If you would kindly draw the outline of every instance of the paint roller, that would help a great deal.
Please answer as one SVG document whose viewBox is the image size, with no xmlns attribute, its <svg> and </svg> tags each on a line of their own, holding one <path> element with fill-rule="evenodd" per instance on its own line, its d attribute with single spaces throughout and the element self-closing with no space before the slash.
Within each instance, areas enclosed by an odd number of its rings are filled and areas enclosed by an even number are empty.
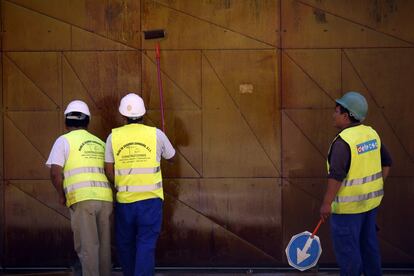
<svg viewBox="0 0 414 276">
<path fill-rule="evenodd" d="M 155 29 L 157 30 L 152 30 L 144 31 L 144 38 L 145 40 L 149 40 L 158 39 L 155 44 L 155 53 L 157 70 L 157 74 L 159 93 L 160 100 L 161 120 L 161 124 L 163 132 L 165 132 L 164 108 L 163 103 L 163 89 L 161 76 L 160 59 L 160 46 L 159 39 L 161 39 L 165 37 L 165 31 L 162 29 Z"/>
</svg>

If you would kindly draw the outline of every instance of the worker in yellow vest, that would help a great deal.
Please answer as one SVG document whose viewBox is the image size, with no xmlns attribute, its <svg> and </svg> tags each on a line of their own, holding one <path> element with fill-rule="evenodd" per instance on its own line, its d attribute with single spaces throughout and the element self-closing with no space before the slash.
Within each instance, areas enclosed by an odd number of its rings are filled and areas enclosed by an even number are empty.
<svg viewBox="0 0 414 276">
<path fill-rule="evenodd" d="M 65 117 L 65 123 L 68 133 L 61 136 L 55 141 L 46 164 L 50 169 L 51 180 L 59 195 L 59 202 L 70 208 L 71 225 L 74 236 L 74 246 L 81 263 L 83 276 L 107 276 L 111 275 L 112 266 L 111 261 L 111 247 L 110 218 L 113 208 L 113 195 L 112 190 L 104 172 L 104 162 L 105 146 L 104 142 L 87 131 L 90 118 L 90 112 L 88 106 L 82 101 L 76 100 L 69 103 L 64 113 Z"/>
<path fill-rule="evenodd" d="M 383 184 L 389 172 L 392 161 L 389 154 L 376 131 L 372 128 L 361 123 L 367 115 L 368 105 L 364 96 L 356 92 L 348 92 L 336 101 L 335 111 L 333 115 L 334 126 L 339 129 L 339 133 L 333 141 L 328 154 L 328 186 L 320 210 L 320 216 L 325 221 L 330 215 L 331 233 L 335 252 L 341 275 L 381 275 L 381 259 L 376 230 L 376 220 L 377 208 L 380 204 L 383 197 Z"/>
<path fill-rule="evenodd" d="M 114 184 L 117 191 L 116 197 L 115 220 L 115 234 L 119 259 L 125 276 L 153 275 L 155 263 L 155 247 L 161 228 L 162 218 L 163 192 L 162 177 L 160 163 L 162 157 L 171 161 L 175 154 L 175 150 L 165 134 L 161 130 L 143 124 L 143 117 L 146 111 L 142 98 L 131 92 L 120 100 L 119 111 L 124 117 L 127 123 L 121 127 L 113 129 L 106 142 L 105 163 L 105 171 L 108 178 Z"/>
</svg>

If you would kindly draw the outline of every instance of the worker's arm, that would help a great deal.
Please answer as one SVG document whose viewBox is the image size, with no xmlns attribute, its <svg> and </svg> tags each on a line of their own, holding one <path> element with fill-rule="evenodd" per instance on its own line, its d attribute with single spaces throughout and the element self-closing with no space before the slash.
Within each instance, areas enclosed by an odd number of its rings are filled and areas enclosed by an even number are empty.
<svg viewBox="0 0 414 276">
<path fill-rule="evenodd" d="M 52 183 L 57 191 L 59 196 L 59 202 L 63 205 L 65 205 L 66 201 L 66 200 L 63 188 L 63 169 L 62 167 L 58 165 L 52 164 L 50 170 L 50 176 Z"/>
<path fill-rule="evenodd" d="M 382 175 L 384 182 L 387 177 L 388 177 L 392 163 L 392 159 L 389 152 L 384 144 L 381 144 L 381 149 L 380 151 L 381 157 Z"/>
<path fill-rule="evenodd" d="M 390 167 L 388 166 L 384 166 L 386 167 L 382 167 L 382 175 L 384 182 L 388 176 L 390 171 Z"/>
<path fill-rule="evenodd" d="M 109 182 L 112 184 L 111 187 L 114 193 L 116 193 L 116 191 L 114 183 L 114 155 L 112 145 L 112 134 L 110 134 L 107 138 L 106 142 L 105 151 L 105 157 L 104 168 L 106 176 Z"/>
<path fill-rule="evenodd" d="M 109 162 L 105 162 L 104 164 L 104 168 L 106 176 L 108 180 L 111 184 L 111 188 L 114 194 L 118 193 L 117 192 L 114 183 L 114 163 Z"/>
<path fill-rule="evenodd" d="M 330 216 L 331 212 L 331 205 L 337 195 L 342 183 L 348 173 L 350 164 L 351 154 L 349 146 L 342 138 L 338 137 L 332 144 L 330 152 L 328 156 L 330 166 L 328 176 L 327 187 L 320 210 L 320 218 L 324 221 Z"/>
<path fill-rule="evenodd" d="M 104 167 L 106 176 L 109 181 L 109 182 L 113 184 L 114 182 L 114 163 L 105 162 L 105 163 Z"/>
<path fill-rule="evenodd" d="M 323 221 L 324 221 L 330 216 L 331 212 L 331 205 L 335 198 L 341 186 L 341 182 L 338 181 L 332 178 L 328 178 L 327 190 L 326 191 L 324 197 L 323 202 L 320 209 L 320 216 Z"/>
<path fill-rule="evenodd" d="M 165 159 L 170 163 L 176 163 L 178 159 L 178 156 L 175 152 L 174 156 L 168 159 Z"/>
<path fill-rule="evenodd" d="M 160 154 L 161 152 L 161 157 L 166 160 L 170 163 L 175 163 L 178 159 L 176 151 L 172 145 L 170 141 L 163 131 L 157 129 L 157 148 L 159 145 Z"/>
</svg>

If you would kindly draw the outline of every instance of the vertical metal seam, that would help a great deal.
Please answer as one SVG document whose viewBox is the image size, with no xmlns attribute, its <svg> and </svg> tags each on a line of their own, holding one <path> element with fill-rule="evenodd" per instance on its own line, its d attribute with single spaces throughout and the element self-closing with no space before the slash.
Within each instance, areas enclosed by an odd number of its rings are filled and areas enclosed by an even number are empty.
<svg viewBox="0 0 414 276">
<path fill-rule="evenodd" d="M 279 109 L 280 123 L 279 129 L 280 129 L 280 172 L 280 201 L 281 207 L 280 205 L 281 231 L 281 238 L 283 243 L 285 232 L 285 228 L 283 212 L 284 214 L 284 171 L 283 148 L 283 80 L 282 82 L 283 76 L 283 70 L 282 72 L 283 66 L 282 60 L 283 46 L 283 37 L 282 2 L 284 0 L 279 0 L 279 53 L 278 55 L 279 59 L 278 66 L 279 85 L 278 83 L 279 91 L 279 97 L 280 105 Z M 283 246 L 280 248 L 282 257 L 284 253 Z"/>
<path fill-rule="evenodd" d="M 138 54 L 139 58 L 140 58 L 138 67 L 140 71 L 139 73 L 140 77 L 139 87 L 141 95 L 141 96 L 145 96 L 143 94 L 143 84 L 142 86 L 143 80 L 143 59 L 144 61 L 143 54 L 144 54 L 143 47 L 142 30 L 143 24 L 142 20 L 143 21 L 144 0 L 141 0 L 140 3 L 140 10 L 139 14 L 140 18 L 140 49 L 138 49 Z"/>
<path fill-rule="evenodd" d="M 0 231 L 0 267 L 3 267 L 5 262 L 5 171 L 4 148 L 4 114 L 5 110 L 4 108 L 5 104 L 4 99 L 5 101 L 4 94 L 4 65 L 3 61 L 4 53 L 4 46 L 3 42 L 4 38 L 4 2 L 1 2 L 0 5 L 1 10 L 0 19 L 0 25 L 1 29 L 0 30 L 1 34 L 0 38 L 1 56 L 1 108 L 1 116 L 2 120 L 0 125 L 2 140 L 1 146 L 2 172 L 2 178 L 0 184 L 0 198 L 1 196 L 0 203 L 1 204 L 0 211 L 0 224 L 1 222 Z"/>
<path fill-rule="evenodd" d="M 204 119 L 203 98 L 203 94 L 204 96 L 203 89 L 203 50 L 201 49 L 199 50 L 200 56 L 200 88 L 201 98 L 200 96 L 201 101 L 200 105 L 201 109 L 200 114 L 201 130 L 200 128 L 201 134 L 201 172 L 200 179 L 204 178 L 204 131 L 204 124 L 203 117 Z"/>
<path fill-rule="evenodd" d="M 344 94 L 343 93 L 343 53 L 344 55 L 343 51 L 343 48 L 340 48 L 340 95 Z"/>
<path fill-rule="evenodd" d="M 60 71 L 61 69 L 60 75 L 61 81 L 60 79 L 61 85 L 61 92 L 60 90 L 61 97 L 60 104 L 60 108 L 57 115 L 59 124 L 59 133 L 62 133 L 63 131 L 63 123 L 61 119 L 60 118 L 60 111 L 64 109 L 63 105 L 64 99 L 64 87 L 63 83 L 64 79 L 63 70 L 63 59 L 64 51 L 63 49 L 60 53 Z"/>
</svg>

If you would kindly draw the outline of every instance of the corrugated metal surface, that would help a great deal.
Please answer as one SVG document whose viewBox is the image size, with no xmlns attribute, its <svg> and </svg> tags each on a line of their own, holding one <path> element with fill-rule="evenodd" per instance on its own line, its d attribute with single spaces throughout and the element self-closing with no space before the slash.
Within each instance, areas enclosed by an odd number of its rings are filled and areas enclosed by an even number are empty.
<svg viewBox="0 0 414 276">
<path fill-rule="evenodd" d="M 356 90 L 366 94 L 370 107 L 367 123 L 378 130 L 394 159 L 392 174 L 386 185 L 386 195 L 379 215 L 380 239 L 385 265 L 414 265 L 414 244 L 410 238 L 414 225 L 410 220 L 414 215 L 411 207 L 414 150 L 412 122 L 414 56 L 413 3 L 409 1 L 248 0 L 244 1 L 134 0 L 89 1 L 85 0 L 2 0 L 2 66 L 1 70 L 2 116 L 0 132 L 1 149 L 0 242 L 3 266 L 66 266 L 72 263 L 74 256 L 67 209 L 59 205 L 44 162 L 54 141 L 64 130 L 62 113 L 67 103 L 74 98 L 85 100 L 93 111 L 90 130 L 104 140 L 112 128 L 123 123 L 116 110 L 120 97 L 131 91 L 141 93 L 148 108 L 146 123 L 160 126 L 159 100 L 153 42 L 142 39 L 142 30 L 164 28 L 168 35 L 161 43 L 161 64 L 166 112 L 166 132 L 176 147 L 179 158 L 176 164 L 163 164 L 166 197 L 164 225 L 157 251 L 157 264 L 164 266 L 287 266 L 284 249 L 292 235 L 315 227 L 325 182 L 325 159 L 329 144 L 335 133 L 331 120 L 334 100 L 347 90 Z M 323 250 L 320 264 L 335 264 L 328 228 L 325 224 L 320 231 Z"/>
</svg>

